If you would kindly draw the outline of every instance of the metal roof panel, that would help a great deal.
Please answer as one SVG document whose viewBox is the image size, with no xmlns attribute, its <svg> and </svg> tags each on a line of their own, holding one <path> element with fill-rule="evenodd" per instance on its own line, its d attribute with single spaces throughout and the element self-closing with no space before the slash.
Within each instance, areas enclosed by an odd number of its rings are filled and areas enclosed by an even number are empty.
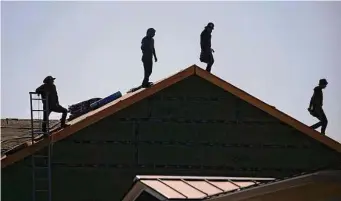
<svg viewBox="0 0 341 201">
<path fill-rule="evenodd" d="M 175 190 L 161 182 L 157 180 L 142 180 L 139 182 L 141 182 L 163 195 L 169 199 L 181 199 L 186 198 L 186 197 L 182 195 Z"/>
</svg>

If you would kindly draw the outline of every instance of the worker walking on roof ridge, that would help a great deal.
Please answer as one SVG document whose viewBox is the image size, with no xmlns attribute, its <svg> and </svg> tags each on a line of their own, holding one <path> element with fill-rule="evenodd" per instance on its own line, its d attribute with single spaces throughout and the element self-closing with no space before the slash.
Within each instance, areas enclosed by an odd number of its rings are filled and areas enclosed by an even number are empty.
<svg viewBox="0 0 341 201">
<path fill-rule="evenodd" d="M 156 63 L 157 62 L 157 58 L 155 49 L 154 45 L 154 41 L 153 37 L 155 36 L 156 30 L 153 28 L 149 28 L 147 31 L 146 36 L 142 39 L 141 44 L 142 56 L 142 60 L 144 68 L 144 78 L 141 86 L 145 88 L 150 86 L 152 84 L 149 82 L 149 78 L 152 73 L 153 63 L 153 55 Z"/>
<path fill-rule="evenodd" d="M 327 118 L 322 107 L 323 105 L 323 94 L 322 89 L 324 89 L 327 87 L 328 83 L 326 79 L 320 79 L 319 81 L 319 85 L 314 88 L 314 92 L 310 102 L 308 110 L 312 116 L 313 116 L 319 119 L 319 122 L 311 126 L 311 128 L 316 129 L 322 126 L 321 129 L 321 134 L 325 135 L 325 132 L 328 122 Z"/>
<path fill-rule="evenodd" d="M 200 61 L 205 63 L 207 64 L 206 71 L 211 72 L 211 68 L 214 63 L 214 60 L 213 55 L 214 51 L 211 47 L 211 34 L 214 28 L 214 24 L 211 22 L 209 23 L 208 23 L 204 30 L 201 32 L 200 39 L 201 50 L 200 57 Z"/>
<path fill-rule="evenodd" d="M 59 100 L 55 84 L 54 83 L 55 78 L 51 76 L 47 76 L 43 81 L 43 84 L 36 89 L 36 93 L 37 93 L 42 96 L 42 99 L 46 99 L 47 97 L 47 103 L 46 105 L 46 101 L 42 100 L 43 103 L 43 111 L 44 109 L 43 116 L 42 131 L 45 133 L 47 131 L 46 124 L 49 120 L 49 116 L 51 112 L 62 113 L 61 122 L 61 126 L 62 128 L 66 126 L 67 109 L 63 107 L 59 104 Z M 48 110 L 48 111 L 45 110 L 49 109 Z"/>
</svg>

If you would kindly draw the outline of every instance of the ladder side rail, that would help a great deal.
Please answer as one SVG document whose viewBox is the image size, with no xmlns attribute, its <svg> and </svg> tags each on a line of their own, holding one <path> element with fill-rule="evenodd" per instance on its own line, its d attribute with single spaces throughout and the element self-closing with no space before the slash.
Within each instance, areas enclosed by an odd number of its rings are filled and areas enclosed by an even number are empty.
<svg viewBox="0 0 341 201">
<path fill-rule="evenodd" d="M 46 116 L 46 132 L 48 133 L 45 133 L 49 136 L 50 136 L 50 132 L 49 119 L 49 115 L 50 111 L 49 104 L 48 96 L 47 95 L 45 101 L 46 109 L 45 107 L 46 111 L 45 112 L 44 107 L 43 110 L 44 110 L 43 113 L 43 121 L 45 121 L 44 118 L 45 114 Z"/>
<path fill-rule="evenodd" d="M 53 144 L 49 143 L 48 148 L 49 149 L 48 152 L 48 195 L 49 193 L 48 198 L 49 199 L 47 200 L 52 201 L 52 169 L 51 165 L 52 159 L 51 160 L 52 145 Z"/>
<path fill-rule="evenodd" d="M 32 197 L 33 201 L 36 201 L 37 197 L 36 196 L 40 191 L 44 191 L 40 193 L 48 193 L 47 198 L 50 201 L 52 201 L 52 180 L 51 182 L 52 176 L 51 158 L 52 150 L 52 144 L 49 143 L 47 147 L 47 153 L 43 154 L 47 159 L 46 163 L 47 161 L 46 167 L 41 170 L 47 169 L 47 178 L 46 184 L 48 185 L 46 190 L 42 189 L 36 189 L 37 187 L 36 183 L 38 178 L 36 178 L 37 176 L 36 170 L 40 169 L 36 166 L 36 161 L 35 159 L 36 155 L 35 152 L 32 156 L 32 183 L 33 181 L 32 188 Z M 38 95 L 39 97 L 39 94 L 35 92 L 29 92 L 30 96 L 31 115 L 31 119 L 32 141 L 32 145 L 34 142 L 34 136 L 35 132 L 34 127 L 34 117 L 33 112 L 37 112 L 38 114 L 43 111 L 43 119 L 39 118 L 38 117 L 38 121 L 44 123 L 46 127 L 46 131 L 42 132 L 40 132 L 44 135 L 48 136 L 50 135 L 50 131 L 49 118 L 47 114 L 49 114 L 49 111 L 48 96 L 44 97 L 46 98 L 33 98 L 33 95 Z M 40 99 L 46 107 L 41 110 L 39 108 L 39 104 L 37 110 L 34 110 L 33 105 L 33 100 L 38 101 L 38 104 L 40 103 Z M 44 116 L 46 116 L 46 118 L 44 121 Z M 42 126 L 41 124 L 40 127 Z"/>
<path fill-rule="evenodd" d="M 35 195 L 35 162 L 33 154 L 31 157 L 32 173 L 32 200 L 34 201 L 36 200 Z M 32 145 L 34 142 L 34 128 L 33 117 L 34 119 L 33 114 L 33 104 L 32 97 L 33 93 L 31 92 L 29 93 L 30 97 L 30 106 L 31 122 L 31 135 Z"/>
<path fill-rule="evenodd" d="M 32 94 L 33 96 L 32 92 L 29 93 L 30 97 L 30 107 L 31 123 L 31 135 L 32 145 L 34 142 L 34 126 L 33 117 L 34 119 L 33 114 L 33 107 Z"/>
</svg>

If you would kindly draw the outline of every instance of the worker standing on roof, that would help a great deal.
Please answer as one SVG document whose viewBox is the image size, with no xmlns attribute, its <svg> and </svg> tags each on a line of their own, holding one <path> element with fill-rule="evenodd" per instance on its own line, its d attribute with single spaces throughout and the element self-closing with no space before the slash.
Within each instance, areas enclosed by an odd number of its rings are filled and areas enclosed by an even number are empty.
<svg viewBox="0 0 341 201">
<path fill-rule="evenodd" d="M 316 129 L 322 126 L 321 129 L 321 134 L 325 135 L 325 132 L 328 122 L 327 118 L 322 107 L 323 103 L 323 94 L 322 89 L 325 89 L 328 84 L 327 80 L 325 79 L 320 79 L 319 82 L 319 86 L 315 87 L 314 90 L 313 96 L 312 96 L 308 110 L 312 116 L 313 116 L 319 119 L 319 122 L 311 126 L 311 128 Z"/>
<path fill-rule="evenodd" d="M 142 56 L 142 60 L 144 68 L 144 78 L 141 86 L 145 88 L 150 86 L 152 84 L 149 82 L 149 78 L 152 72 L 153 62 L 153 55 L 156 63 L 157 62 L 157 58 L 155 49 L 154 45 L 154 41 L 153 37 L 155 36 L 156 30 L 153 28 L 149 28 L 147 31 L 146 35 L 142 40 L 141 44 Z"/>
<path fill-rule="evenodd" d="M 211 47 L 211 34 L 214 28 L 214 24 L 211 22 L 209 23 L 208 23 L 204 30 L 202 32 L 200 36 L 200 42 L 201 48 L 200 61 L 205 63 L 207 64 L 206 71 L 211 72 L 211 68 L 214 62 L 214 60 L 213 55 L 214 51 Z"/>
<path fill-rule="evenodd" d="M 45 99 L 47 98 L 47 102 L 43 100 L 42 100 L 43 104 L 43 109 L 44 111 L 43 116 L 42 131 L 45 132 L 47 131 L 46 126 L 47 121 L 48 123 L 50 113 L 53 112 L 62 113 L 61 124 L 62 128 L 66 126 L 65 122 L 66 122 L 67 113 L 67 109 L 63 107 L 59 104 L 59 101 L 57 92 L 56 87 L 54 84 L 54 80 L 57 79 L 51 76 L 47 76 L 43 81 L 42 85 L 36 89 L 36 93 L 40 95 L 42 95 L 42 99 Z"/>
</svg>

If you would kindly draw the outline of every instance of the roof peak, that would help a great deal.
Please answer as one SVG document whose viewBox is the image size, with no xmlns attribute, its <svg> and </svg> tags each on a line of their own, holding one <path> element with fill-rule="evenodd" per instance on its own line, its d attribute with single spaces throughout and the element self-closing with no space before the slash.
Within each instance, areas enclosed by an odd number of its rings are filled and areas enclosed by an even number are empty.
<svg viewBox="0 0 341 201">
<path fill-rule="evenodd" d="M 69 122 L 71 125 L 54 133 L 49 137 L 3 158 L 1 161 L 2 168 L 22 159 L 39 150 L 50 143 L 54 143 L 67 137 L 86 127 L 95 123 L 144 99 L 164 89 L 181 81 L 190 76 L 195 75 L 209 82 L 239 98 L 285 123 L 334 150 L 341 153 L 341 144 L 326 136 L 321 135 L 316 131 L 295 119 L 260 100 L 254 97 L 242 90 L 206 71 L 194 64 L 167 78 L 155 83 L 152 87 L 138 90 L 134 92 L 126 94 L 120 98 L 97 109 L 75 119 Z"/>
</svg>

